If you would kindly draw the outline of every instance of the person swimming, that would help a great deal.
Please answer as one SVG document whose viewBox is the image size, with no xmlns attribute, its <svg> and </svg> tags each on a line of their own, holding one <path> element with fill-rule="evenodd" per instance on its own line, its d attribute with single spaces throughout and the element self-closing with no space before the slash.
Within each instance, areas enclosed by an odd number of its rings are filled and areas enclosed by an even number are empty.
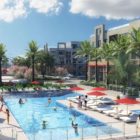
<svg viewBox="0 0 140 140">
<path fill-rule="evenodd" d="M 76 135 L 77 133 L 78 135 L 78 123 L 74 123 L 73 119 L 71 124 L 74 129 Z"/>
<path fill-rule="evenodd" d="M 42 129 L 46 129 L 46 125 L 47 125 L 46 121 L 43 121 L 42 124 Z"/>
<path fill-rule="evenodd" d="M 57 107 L 54 107 L 53 110 L 56 111 L 57 111 Z"/>
<path fill-rule="evenodd" d="M 49 96 L 48 101 L 48 106 L 51 102 L 51 98 Z"/>
<path fill-rule="evenodd" d="M 21 97 L 19 100 L 19 104 L 24 104 L 23 100 L 22 99 Z"/>
</svg>

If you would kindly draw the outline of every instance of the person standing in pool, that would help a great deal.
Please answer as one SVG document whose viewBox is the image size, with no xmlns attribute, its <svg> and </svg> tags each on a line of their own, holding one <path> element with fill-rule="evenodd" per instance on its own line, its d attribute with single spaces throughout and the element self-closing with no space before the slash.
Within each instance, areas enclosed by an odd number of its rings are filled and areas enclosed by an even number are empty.
<svg viewBox="0 0 140 140">
<path fill-rule="evenodd" d="M 71 124 L 74 129 L 76 135 L 77 133 L 78 135 L 78 124 L 73 122 L 73 119 Z"/>
<path fill-rule="evenodd" d="M 51 98 L 49 96 L 48 101 L 48 106 L 51 102 Z"/>
<path fill-rule="evenodd" d="M 47 126 L 46 121 L 43 121 L 42 125 L 42 129 L 46 129 L 46 124 Z"/>
</svg>

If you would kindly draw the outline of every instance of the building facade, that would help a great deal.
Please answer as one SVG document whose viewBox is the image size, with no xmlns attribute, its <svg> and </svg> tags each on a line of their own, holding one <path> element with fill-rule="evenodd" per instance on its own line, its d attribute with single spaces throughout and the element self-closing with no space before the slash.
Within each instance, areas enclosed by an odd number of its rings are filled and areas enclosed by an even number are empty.
<svg viewBox="0 0 140 140">
<path fill-rule="evenodd" d="M 94 32 L 95 33 L 90 36 L 90 40 L 91 44 L 97 47 L 102 47 L 103 45 L 103 43 L 108 43 L 106 42 L 115 41 L 113 40 L 117 39 L 118 35 L 123 35 L 128 34 L 132 32 L 133 28 L 137 29 L 140 28 L 140 20 L 138 20 L 134 21 L 130 22 L 130 23 L 115 27 L 111 28 L 107 30 L 105 27 L 105 25 L 100 25 L 95 27 Z M 106 77 L 106 62 L 103 60 L 98 62 L 98 75 L 99 81 L 105 81 Z M 91 78 L 94 77 L 95 73 L 95 62 L 89 62 L 90 72 L 91 70 L 90 74 Z M 138 57 L 132 55 L 130 58 L 133 59 L 131 60 L 136 62 L 134 63 L 140 64 L 140 61 Z"/>
<path fill-rule="evenodd" d="M 77 50 L 80 46 L 81 42 L 76 41 L 73 41 L 69 42 L 60 42 L 57 44 L 57 48 L 50 48 L 50 54 L 54 57 L 55 61 L 55 65 L 58 66 L 67 68 L 68 72 L 70 73 L 78 76 L 79 75 L 84 75 L 85 71 L 85 63 L 84 58 L 77 58 L 76 56 L 76 52 Z"/>
</svg>

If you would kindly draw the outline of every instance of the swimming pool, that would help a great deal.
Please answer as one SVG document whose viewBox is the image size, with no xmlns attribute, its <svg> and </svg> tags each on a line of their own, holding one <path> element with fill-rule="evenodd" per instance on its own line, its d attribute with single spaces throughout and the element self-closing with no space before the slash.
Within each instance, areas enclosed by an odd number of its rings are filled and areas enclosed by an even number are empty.
<svg viewBox="0 0 140 140">
<path fill-rule="evenodd" d="M 30 140 L 47 140 L 56 140 L 60 139 L 61 140 L 66 140 L 67 138 L 72 139 L 82 137 L 83 133 L 85 138 L 86 137 L 91 136 L 96 136 L 96 127 L 93 126 L 99 125 L 102 126 L 98 130 L 98 134 L 100 135 L 104 135 L 112 133 L 119 133 L 118 129 L 113 128 L 95 119 L 89 117 L 81 113 L 74 110 L 75 109 L 70 109 L 65 106 L 61 105 L 62 104 L 55 102 L 58 100 L 64 99 L 71 96 L 75 96 L 78 94 L 69 94 L 67 95 L 56 97 L 52 97 L 51 99 L 51 103 L 52 104 L 48 105 L 48 99 L 47 97 L 35 98 L 27 98 L 27 102 L 23 105 L 19 105 L 18 101 L 19 99 L 19 95 L 18 97 L 12 96 L 14 97 L 5 97 L 5 101 L 8 107 L 15 117 L 21 127 Z M 78 122 L 78 134 L 75 134 L 74 130 L 71 125 L 72 120 L 74 120 L 77 124 Z M 42 122 L 45 120 L 47 124 L 46 129 L 42 129 Z M 55 111 L 54 108 L 58 108 Z M 80 129 L 80 128 L 84 128 L 85 129 Z"/>
<path fill-rule="evenodd" d="M 132 110 L 130 111 L 136 114 L 140 115 L 140 110 Z"/>
</svg>

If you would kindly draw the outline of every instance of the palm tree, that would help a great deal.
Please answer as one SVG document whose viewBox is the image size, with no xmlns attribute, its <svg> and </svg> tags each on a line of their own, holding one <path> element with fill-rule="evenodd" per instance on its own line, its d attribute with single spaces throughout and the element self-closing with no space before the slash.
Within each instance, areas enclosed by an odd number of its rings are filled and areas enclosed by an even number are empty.
<svg viewBox="0 0 140 140">
<path fill-rule="evenodd" d="M 109 42 L 111 43 L 104 43 L 102 48 L 101 46 L 99 52 L 100 50 L 100 56 L 101 58 L 106 60 L 107 64 L 106 65 L 106 72 L 107 74 L 106 83 L 107 87 L 109 83 L 109 79 L 108 76 L 109 72 L 110 68 L 109 70 L 110 66 L 110 62 L 113 57 L 112 54 L 114 51 L 113 47 L 114 49 L 114 42 Z"/>
<path fill-rule="evenodd" d="M 88 66 L 88 64 L 90 60 L 91 55 L 93 50 L 93 48 L 89 41 L 85 41 L 81 42 L 80 48 L 77 49 L 76 56 L 79 57 L 85 57 L 86 59 L 86 80 L 90 80 L 90 70 Z"/>
<path fill-rule="evenodd" d="M 0 44 L 0 86 L 2 86 L 2 60 L 5 55 L 6 50 L 5 49 L 5 45 L 1 43 Z"/>
<path fill-rule="evenodd" d="M 128 35 L 118 35 L 118 37 L 114 42 L 114 53 L 112 54 L 113 56 L 124 55 L 127 51 L 130 46 L 131 42 L 130 40 L 130 36 Z"/>
<path fill-rule="evenodd" d="M 125 88 L 126 85 L 131 86 L 132 82 L 132 77 L 134 73 L 135 73 L 137 69 L 136 65 L 131 62 L 130 59 L 130 53 L 126 53 L 128 49 L 129 48 L 131 43 L 130 40 L 130 36 L 123 35 L 119 35 L 117 39 L 113 42 L 115 43 L 114 48 L 113 57 L 114 55 L 113 62 L 114 65 L 112 69 L 113 73 L 109 75 L 112 75 L 117 81 L 118 82 L 124 85 Z"/>
<path fill-rule="evenodd" d="M 41 72 L 43 79 L 44 79 L 47 69 L 48 68 L 49 73 L 50 71 L 50 70 L 54 65 L 54 59 L 49 53 L 44 51 L 45 50 L 40 50 L 42 51 L 39 51 L 37 56 L 37 60 L 39 64 L 40 68 L 39 68 Z"/>
<path fill-rule="evenodd" d="M 133 28 L 133 30 L 131 34 L 131 47 L 127 50 L 133 52 L 134 52 L 136 56 L 138 56 L 140 59 L 140 28 L 137 29 Z"/>
<path fill-rule="evenodd" d="M 91 60 L 94 61 L 95 61 L 95 81 L 98 82 L 99 81 L 98 74 L 98 60 L 100 60 L 101 56 L 100 57 L 100 52 L 99 48 L 93 47 L 91 54 Z"/>
<path fill-rule="evenodd" d="M 35 62 L 35 58 L 38 52 L 38 46 L 36 42 L 32 40 L 29 44 L 29 49 L 27 53 L 27 55 L 30 59 L 31 57 L 32 67 L 32 81 L 36 80 L 35 79 L 35 65 L 34 67 Z"/>
<path fill-rule="evenodd" d="M 111 69 L 112 73 L 109 75 L 112 75 L 111 78 L 116 80 L 118 84 L 119 83 L 120 83 L 124 85 L 124 86 L 128 85 L 126 86 L 131 86 L 132 84 L 134 72 L 135 74 L 137 71 L 137 66 L 133 63 L 132 62 L 131 60 L 130 62 L 129 55 L 127 54 L 123 54 L 125 55 L 119 55 L 113 59 L 113 63 L 114 65 Z"/>
</svg>

